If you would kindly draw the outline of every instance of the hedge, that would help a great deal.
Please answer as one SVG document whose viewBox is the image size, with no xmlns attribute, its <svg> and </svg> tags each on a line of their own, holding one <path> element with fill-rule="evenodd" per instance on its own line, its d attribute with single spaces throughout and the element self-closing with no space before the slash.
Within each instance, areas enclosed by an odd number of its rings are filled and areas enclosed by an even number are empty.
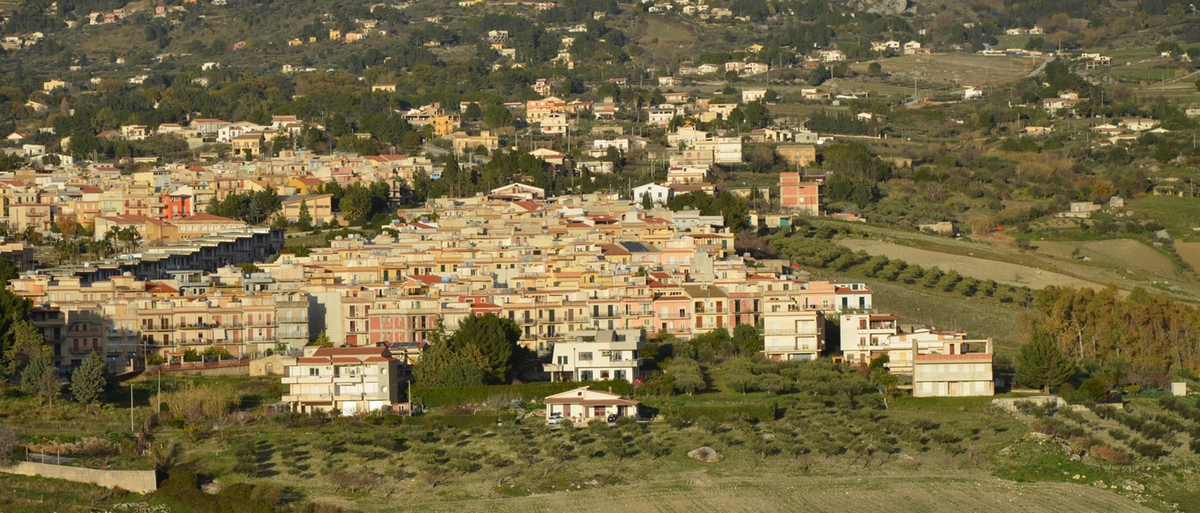
<svg viewBox="0 0 1200 513">
<path fill-rule="evenodd" d="M 541 400 L 547 396 L 585 386 L 590 386 L 596 390 L 607 390 L 610 386 L 615 394 L 628 395 L 631 390 L 630 382 L 623 380 L 611 380 L 611 381 L 531 383 L 504 385 L 491 385 L 468 387 L 436 387 L 414 386 L 412 392 L 413 399 L 428 408 L 473 403 L 482 403 L 495 396 L 518 398 L 525 402 L 532 400 Z"/>
<path fill-rule="evenodd" d="M 777 418 L 777 403 L 773 401 L 765 404 L 700 405 L 680 405 L 664 406 L 660 410 L 666 417 L 674 417 L 693 422 L 698 420 L 705 419 L 721 422 L 725 421 L 732 417 L 743 417 L 750 421 L 758 422 L 773 421 Z"/>
<path fill-rule="evenodd" d="M 477 427 L 484 428 L 492 427 L 498 423 L 510 423 L 515 421 L 517 414 L 512 412 L 499 414 L 488 414 L 434 415 L 426 415 L 405 417 L 403 424 L 411 426 L 419 426 L 431 429 L 434 425 L 439 425 L 461 429 L 468 429 Z"/>
</svg>

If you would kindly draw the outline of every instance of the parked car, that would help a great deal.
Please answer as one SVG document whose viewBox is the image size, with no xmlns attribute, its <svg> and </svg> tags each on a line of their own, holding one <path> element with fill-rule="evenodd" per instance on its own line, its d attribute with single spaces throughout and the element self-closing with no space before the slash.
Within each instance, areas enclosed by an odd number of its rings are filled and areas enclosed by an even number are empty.
<svg viewBox="0 0 1200 513">
<path fill-rule="evenodd" d="M 607 418 L 607 422 L 612 423 L 617 421 L 621 416 L 618 414 L 610 414 Z"/>
<path fill-rule="evenodd" d="M 563 415 L 560 413 L 552 413 L 547 419 L 547 424 L 554 425 L 561 424 L 564 419 Z"/>
</svg>

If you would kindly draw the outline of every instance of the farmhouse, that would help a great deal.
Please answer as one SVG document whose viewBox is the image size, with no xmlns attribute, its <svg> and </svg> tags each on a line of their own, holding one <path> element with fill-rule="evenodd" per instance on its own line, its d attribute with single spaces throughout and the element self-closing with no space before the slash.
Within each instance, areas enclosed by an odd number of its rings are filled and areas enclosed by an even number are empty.
<svg viewBox="0 0 1200 513">
<path fill-rule="evenodd" d="M 587 386 L 548 396 L 544 400 L 547 418 L 557 415 L 575 422 L 590 422 L 597 419 L 606 421 L 609 415 L 626 416 L 637 416 L 640 402 L 634 400 L 622 398 L 619 394 L 608 392 L 592 390 Z"/>
</svg>

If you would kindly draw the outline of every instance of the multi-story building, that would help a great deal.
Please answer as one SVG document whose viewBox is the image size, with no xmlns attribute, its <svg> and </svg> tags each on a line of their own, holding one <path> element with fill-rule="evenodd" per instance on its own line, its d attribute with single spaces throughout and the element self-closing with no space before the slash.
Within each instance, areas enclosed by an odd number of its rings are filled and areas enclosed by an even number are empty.
<svg viewBox="0 0 1200 513">
<path fill-rule="evenodd" d="M 994 395 L 992 340 L 988 339 L 975 341 L 955 340 L 945 341 L 939 348 L 926 352 L 919 352 L 915 342 L 912 348 L 914 353 L 913 364 L 913 396 L 918 397 L 968 396 L 989 396 Z"/>
<path fill-rule="evenodd" d="M 410 377 L 402 369 L 401 362 L 392 356 L 387 347 L 364 347 L 360 348 L 310 348 L 304 356 L 295 359 L 294 363 L 286 365 L 281 382 L 290 388 L 281 400 L 290 404 L 293 411 L 305 413 L 338 411 L 345 416 L 381 410 L 391 410 L 401 402 L 401 387 Z"/>
<path fill-rule="evenodd" d="M 803 214 L 815 216 L 821 215 L 821 193 L 822 185 L 817 182 L 804 182 L 800 172 L 782 172 L 779 181 L 780 206 L 787 210 Z"/>
<path fill-rule="evenodd" d="M 583 381 L 620 379 L 632 381 L 641 377 L 641 359 L 638 354 L 645 346 L 645 331 L 640 329 L 624 329 L 612 330 L 603 329 L 599 330 L 583 330 L 570 332 L 567 338 L 555 343 L 550 364 L 544 364 L 545 371 L 550 374 L 552 381 Z"/>
<path fill-rule="evenodd" d="M 789 295 L 771 295 L 764 298 L 762 306 L 764 353 L 766 357 L 774 361 L 797 360 L 814 360 L 825 348 L 824 314 L 814 309 L 810 309 Z"/>
<path fill-rule="evenodd" d="M 880 315 L 868 313 L 848 313 L 840 316 L 840 339 L 842 353 L 847 362 L 854 364 L 868 362 L 879 355 L 888 354 L 891 345 L 890 339 L 900 333 L 897 317 L 890 315 Z"/>
</svg>

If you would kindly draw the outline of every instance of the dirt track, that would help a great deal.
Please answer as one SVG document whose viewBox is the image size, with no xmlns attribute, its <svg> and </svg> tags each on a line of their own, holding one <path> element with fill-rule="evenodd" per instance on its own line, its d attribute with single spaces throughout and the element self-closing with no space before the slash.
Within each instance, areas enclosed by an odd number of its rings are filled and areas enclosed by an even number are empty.
<svg viewBox="0 0 1200 513">
<path fill-rule="evenodd" d="M 918 264 L 926 268 L 936 266 L 943 271 L 955 270 L 961 275 L 983 280 L 990 279 L 1000 283 L 1025 286 L 1037 289 L 1049 286 L 1067 286 L 1101 288 L 1100 284 L 1061 274 L 1009 263 L 968 256 L 962 256 L 925 250 L 871 239 L 842 239 L 837 242 L 855 251 L 864 250 L 871 255 L 884 255 L 891 259 L 901 259 L 911 264 Z"/>
</svg>

